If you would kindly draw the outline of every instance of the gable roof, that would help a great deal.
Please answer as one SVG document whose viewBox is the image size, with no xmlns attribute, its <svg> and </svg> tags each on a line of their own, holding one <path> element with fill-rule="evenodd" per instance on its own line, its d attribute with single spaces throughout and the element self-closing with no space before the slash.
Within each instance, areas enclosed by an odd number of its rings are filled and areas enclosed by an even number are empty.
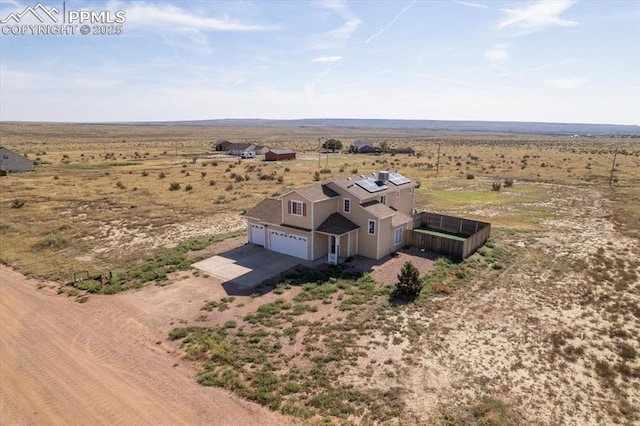
<svg viewBox="0 0 640 426">
<path fill-rule="evenodd" d="M 359 228 L 359 226 L 346 218 L 339 213 L 333 213 L 318 227 L 316 231 L 322 233 L 338 235 L 342 235 L 349 232 Z"/>
<path fill-rule="evenodd" d="M 372 141 L 362 140 L 356 140 L 358 141 L 354 141 L 353 145 L 358 148 L 361 147 L 365 146 L 369 146 L 374 147 L 374 143 Z"/>
<path fill-rule="evenodd" d="M 275 224 L 280 224 L 282 220 L 282 201 L 277 199 L 270 199 L 268 198 L 263 200 L 251 209 L 245 213 L 245 216 L 250 218 L 257 219 L 263 222 Z"/>
<path fill-rule="evenodd" d="M 251 147 L 252 147 L 256 146 L 254 144 L 246 143 L 233 143 L 227 147 L 230 150 L 245 150 Z"/>
<path fill-rule="evenodd" d="M 312 202 L 320 201 L 332 198 L 339 196 L 339 194 L 331 189 L 325 184 L 320 184 L 322 185 L 317 185 L 300 188 L 289 192 L 294 192 L 294 191 L 298 193 L 308 200 Z"/>
</svg>

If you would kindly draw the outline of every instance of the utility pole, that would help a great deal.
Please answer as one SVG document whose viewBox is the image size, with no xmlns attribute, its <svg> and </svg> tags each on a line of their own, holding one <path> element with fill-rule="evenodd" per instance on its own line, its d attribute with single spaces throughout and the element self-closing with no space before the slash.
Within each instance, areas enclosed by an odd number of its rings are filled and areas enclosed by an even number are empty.
<svg viewBox="0 0 640 426">
<path fill-rule="evenodd" d="M 321 142 L 322 138 L 318 138 L 319 143 L 318 148 L 318 167 L 320 167 L 321 163 L 321 152 L 320 150 L 321 146 Z"/>
<path fill-rule="evenodd" d="M 614 155 L 611 170 L 609 182 L 609 187 L 610 185 L 611 190 L 614 190 L 612 184 L 615 166 L 616 159 L 617 155 L 618 147 L 615 148 Z"/>
<path fill-rule="evenodd" d="M 439 172 L 440 156 L 440 152 L 441 144 L 439 143 L 438 142 L 437 160 L 436 173 L 436 177 L 437 177 Z"/>
</svg>

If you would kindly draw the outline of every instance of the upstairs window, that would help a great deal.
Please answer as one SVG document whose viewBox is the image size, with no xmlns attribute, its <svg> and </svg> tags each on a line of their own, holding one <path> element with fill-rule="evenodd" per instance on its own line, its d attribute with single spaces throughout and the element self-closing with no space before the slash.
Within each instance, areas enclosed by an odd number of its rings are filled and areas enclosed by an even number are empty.
<svg viewBox="0 0 640 426">
<path fill-rule="evenodd" d="M 348 198 L 344 198 L 343 203 L 343 212 L 346 213 L 350 213 L 351 200 Z"/>
<path fill-rule="evenodd" d="M 396 198 L 399 198 L 400 196 L 400 191 L 397 191 L 396 194 Z"/>
<path fill-rule="evenodd" d="M 387 197 L 386 195 L 382 195 L 380 199 L 380 201 L 381 203 L 386 205 Z"/>
<path fill-rule="evenodd" d="M 290 201 L 289 204 L 289 213 L 296 216 L 305 216 L 306 212 L 305 206 L 303 202 L 299 201 Z"/>
</svg>

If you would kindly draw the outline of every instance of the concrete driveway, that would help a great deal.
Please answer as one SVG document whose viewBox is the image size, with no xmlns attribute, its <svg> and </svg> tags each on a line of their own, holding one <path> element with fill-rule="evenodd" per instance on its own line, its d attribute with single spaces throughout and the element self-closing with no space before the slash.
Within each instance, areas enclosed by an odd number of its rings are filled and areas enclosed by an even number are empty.
<svg viewBox="0 0 640 426">
<path fill-rule="evenodd" d="M 226 283 L 231 282 L 241 289 L 248 289 L 256 287 L 265 280 L 277 275 L 299 264 L 310 264 L 310 262 L 290 256 L 266 250 L 262 247 L 252 244 L 245 245 L 213 257 L 194 263 L 192 266 L 202 271 L 220 278 Z"/>
</svg>

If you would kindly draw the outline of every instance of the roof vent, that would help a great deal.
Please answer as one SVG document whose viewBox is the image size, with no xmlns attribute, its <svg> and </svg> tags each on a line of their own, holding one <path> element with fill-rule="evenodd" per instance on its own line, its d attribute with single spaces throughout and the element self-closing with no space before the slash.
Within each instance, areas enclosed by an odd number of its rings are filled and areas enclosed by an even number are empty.
<svg viewBox="0 0 640 426">
<path fill-rule="evenodd" d="M 387 171 L 379 171 L 378 174 L 378 181 L 381 182 L 383 183 L 381 184 L 385 184 L 388 182 L 389 178 L 389 172 Z"/>
</svg>

